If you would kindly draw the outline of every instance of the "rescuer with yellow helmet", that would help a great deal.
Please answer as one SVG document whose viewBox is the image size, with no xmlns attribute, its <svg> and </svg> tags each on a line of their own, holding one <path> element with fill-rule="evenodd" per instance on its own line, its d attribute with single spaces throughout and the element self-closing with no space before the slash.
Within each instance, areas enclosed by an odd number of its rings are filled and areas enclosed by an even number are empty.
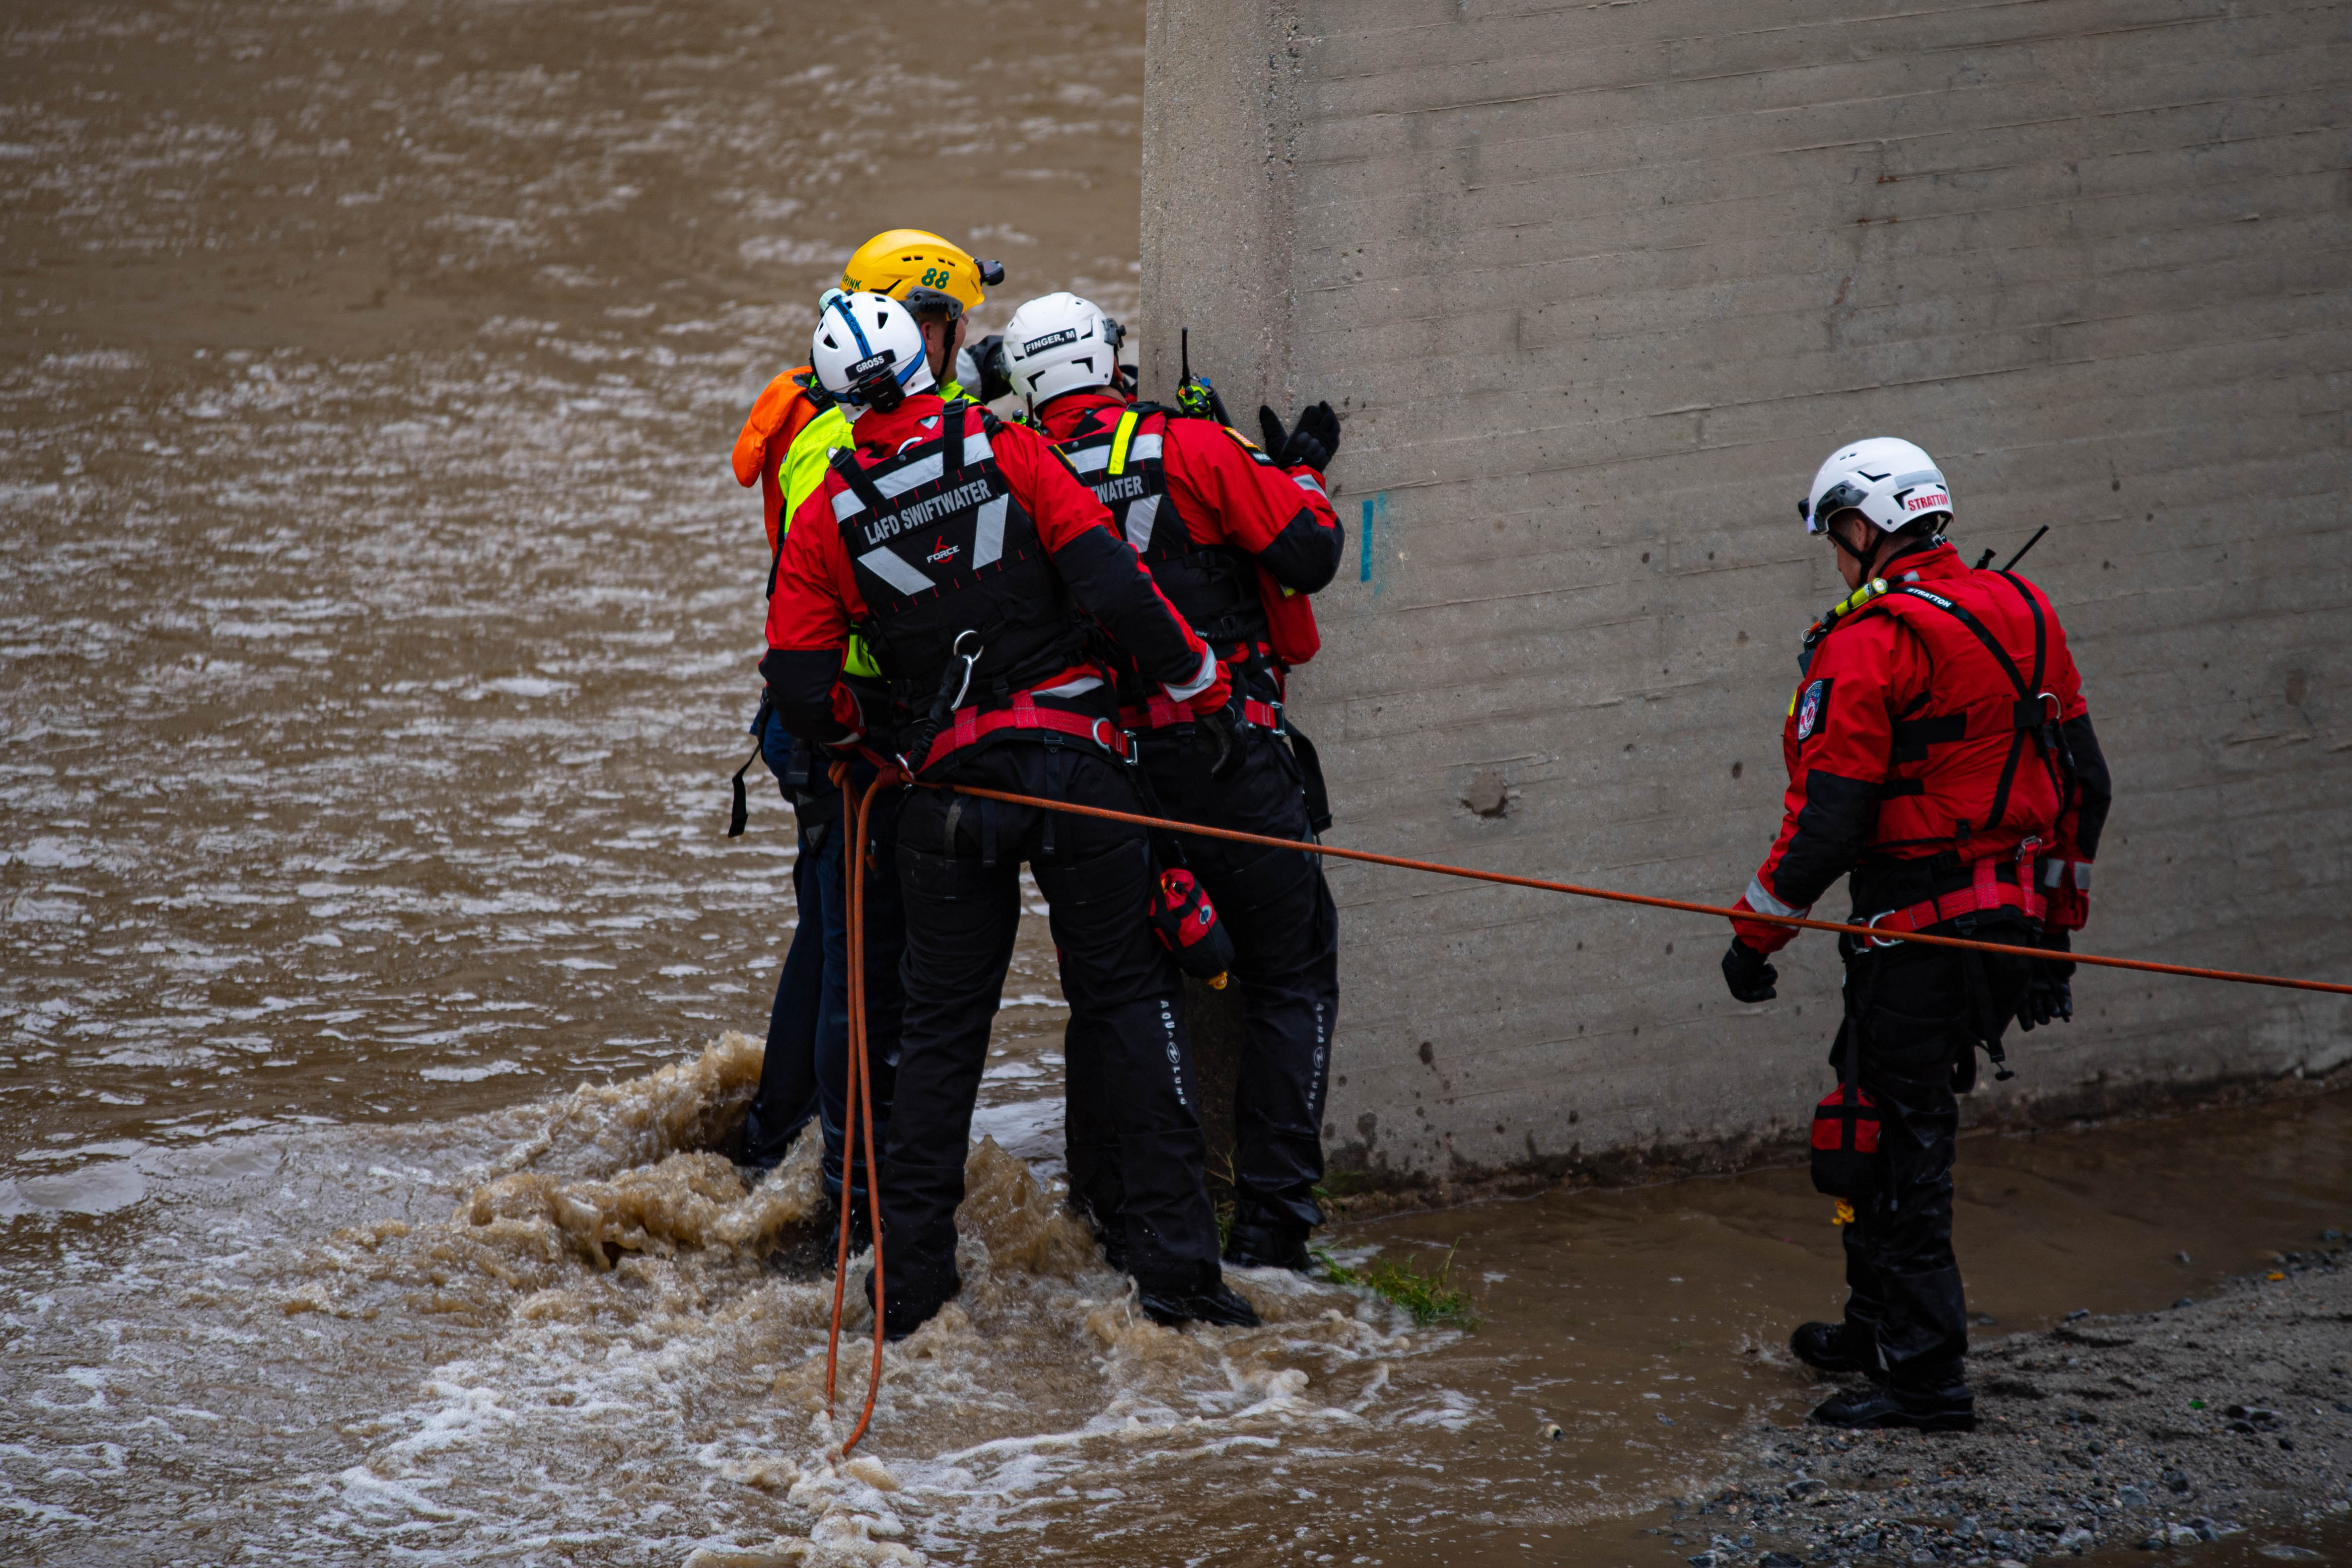
<svg viewBox="0 0 2352 1568">
<path fill-rule="evenodd" d="M 977 373 L 963 348 L 969 311 L 984 302 L 984 287 L 1001 282 L 1005 274 L 998 261 L 979 259 L 935 233 L 902 227 L 879 233 L 856 249 L 845 266 L 838 285 L 840 291 L 885 293 L 908 304 L 922 328 L 934 378 L 948 397 L 962 395 L 958 377 Z M 818 385 L 811 368 L 803 364 L 777 376 L 756 400 L 733 449 L 733 470 L 740 486 L 762 485 L 766 530 L 772 556 L 797 505 L 817 488 L 831 451 L 850 446 L 848 422 Z M 799 437 L 813 431 L 817 435 L 803 447 Z"/>
<path fill-rule="evenodd" d="M 847 1065 L 847 939 L 840 825 L 842 795 L 826 775 L 825 759 L 795 743 L 764 703 L 754 725 L 765 759 L 795 807 L 800 847 L 793 876 L 800 919 L 776 991 L 761 1085 L 746 1121 L 742 1159 L 768 1167 L 781 1160 L 812 1113 L 819 1114 L 826 1145 L 825 1186 L 840 1195 Z M 835 294 L 879 293 L 902 301 L 920 330 L 932 378 L 947 398 L 964 395 L 958 374 L 992 393 L 963 346 L 970 312 L 1005 275 L 1000 262 L 979 259 L 935 233 L 901 227 L 880 233 L 857 248 L 845 264 Z M 800 505 L 821 486 L 835 451 L 854 446 L 850 421 L 807 364 L 783 372 L 760 395 L 733 448 L 733 469 L 740 485 L 760 483 L 772 563 Z M 865 900 L 866 994 L 877 1147 L 887 1124 L 903 1002 L 897 973 L 905 939 L 894 857 L 898 792 L 877 797 L 872 814 L 876 857 Z M 844 678 L 875 683 L 882 711 L 881 671 L 860 639 L 850 639 Z M 859 785 L 871 771 L 859 763 Z"/>
</svg>

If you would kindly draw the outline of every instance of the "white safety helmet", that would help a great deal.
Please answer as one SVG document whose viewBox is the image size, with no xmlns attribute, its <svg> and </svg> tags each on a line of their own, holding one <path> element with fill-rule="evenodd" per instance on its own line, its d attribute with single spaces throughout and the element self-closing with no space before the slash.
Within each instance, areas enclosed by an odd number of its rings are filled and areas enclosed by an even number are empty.
<svg viewBox="0 0 2352 1568">
<path fill-rule="evenodd" d="M 1843 510 L 1857 510 L 1882 532 L 1892 533 L 1917 519 L 1938 514 L 1948 522 L 1953 510 L 1949 489 L 1934 459 L 1922 448 L 1904 439 L 1873 437 L 1841 447 L 1821 466 L 1799 510 L 1809 534 L 1826 534 L 1829 520 Z"/>
<path fill-rule="evenodd" d="M 1032 410 L 1066 393 L 1093 387 L 1115 386 L 1118 377 L 1118 353 L 1125 330 L 1092 302 L 1065 290 L 1031 300 L 1017 310 L 1004 329 L 1002 344 L 1008 380 Z"/>
<path fill-rule="evenodd" d="M 925 391 L 935 385 L 919 325 L 907 305 L 883 293 L 826 290 L 819 320 L 812 337 L 811 363 L 822 385 L 853 422 L 868 409 L 894 409 L 908 394 Z"/>
</svg>

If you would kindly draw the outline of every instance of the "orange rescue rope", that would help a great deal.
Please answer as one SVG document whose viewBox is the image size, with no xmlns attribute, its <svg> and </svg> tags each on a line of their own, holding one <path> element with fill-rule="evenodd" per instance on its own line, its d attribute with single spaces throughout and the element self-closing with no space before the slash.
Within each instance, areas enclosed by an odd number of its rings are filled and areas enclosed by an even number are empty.
<svg viewBox="0 0 2352 1568">
<path fill-rule="evenodd" d="M 1042 809 L 1091 816 L 1172 832 L 1247 844 L 1302 850 L 1328 857 L 1608 900 L 1747 921 L 1863 936 L 1883 944 L 1899 941 L 2038 958 L 2053 957 L 2050 950 L 1917 932 L 1888 933 L 1863 925 L 1766 914 L 1679 900 L 1629 893 L 1233 830 L 982 788 L 917 781 L 929 787 Z M 2352 985 L 2072 952 L 2063 956 L 2074 963 L 2350 995 Z"/>
<path fill-rule="evenodd" d="M 887 774 L 877 778 L 857 800 L 854 836 L 845 848 L 849 1037 L 836 1276 L 827 1352 L 826 1401 L 828 1419 L 834 1415 L 836 1369 L 855 1190 L 854 1173 L 861 1129 L 873 1253 L 873 1358 L 868 1390 L 858 1423 L 838 1449 L 844 1457 L 866 1434 L 873 1416 L 883 1370 L 885 1300 L 881 1212 L 869 1085 L 864 977 L 864 881 L 870 808 L 877 794 L 896 781 Z M 831 770 L 835 784 L 847 794 L 847 763 L 835 763 Z"/>
<path fill-rule="evenodd" d="M 884 1268 L 879 1191 L 869 1088 L 864 977 L 864 882 L 871 805 L 881 789 L 899 786 L 905 774 L 886 766 L 856 802 L 855 836 L 845 848 L 850 1028 L 841 1215 L 826 1381 L 828 1416 L 833 1414 L 854 1192 L 853 1166 L 861 1131 L 873 1244 L 874 1340 L 869 1387 L 859 1420 L 838 1451 L 845 1457 L 871 1425 L 882 1374 L 884 1352 Z M 1912 931 L 1891 935 L 1863 925 L 1762 913 L 1357 850 L 971 786 L 918 781 L 926 787 L 1015 805 L 1249 845 L 1297 849 L 1333 858 L 1636 905 L 1860 936 L 1882 943 L 1906 942 L 2036 958 L 2050 957 L 2049 950 Z M 2351 995 L 2352 985 L 2072 952 L 2064 956 L 2079 964 Z M 831 775 L 846 795 L 848 764 L 835 762 Z"/>
</svg>

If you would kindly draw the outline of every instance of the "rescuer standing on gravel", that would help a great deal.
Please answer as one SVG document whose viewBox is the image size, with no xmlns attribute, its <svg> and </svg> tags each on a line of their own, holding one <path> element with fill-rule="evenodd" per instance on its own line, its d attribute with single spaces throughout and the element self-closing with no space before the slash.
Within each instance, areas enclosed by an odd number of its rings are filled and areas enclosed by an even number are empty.
<svg viewBox="0 0 2352 1568">
<path fill-rule="evenodd" d="M 760 1088 L 747 1115 L 743 1159 L 770 1167 L 782 1159 L 811 1113 L 821 1114 L 826 1189 L 837 1198 L 842 1180 L 848 1033 L 846 910 L 840 836 L 842 796 L 827 774 L 827 758 L 793 742 L 771 703 L 762 705 L 758 731 L 767 763 L 795 808 L 800 855 L 793 868 L 799 920 L 777 988 Z M 849 419 L 805 364 L 779 374 L 757 399 L 733 449 L 733 468 L 740 485 L 761 485 L 771 563 L 798 507 L 821 485 L 833 452 L 854 445 Z M 908 304 L 923 334 L 927 363 L 949 397 L 962 395 L 950 374 L 963 346 L 967 311 L 984 301 L 983 286 L 1003 280 L 1003 268 L 926 231 L 895 228 L 870 238 L 846 261 L 839 288 L 889 295 Z M 873 810 L 878 875 L 870 879 L 865 909 L 867 1030 L 878 1147 L 890 1110 L 902 1000 L 898 979 L 905 933 L 891 858 L 898 798 L 877 798 Z M 862 642 L 850 639 L 845 677 L 879 695 L 880 674 Z M 873 770 L 856 761 L 851 784 L 862 791 Z"/>
<path fill-rule="evenodd" d="M 855 447 L 835 456 L 821 487 L 798 510 L 778 559 L 762 671 L 793 732 L 839 752 L 860 746 L 872 731 L 866 696 L 837 679 L 853 626 L 872 650 L 895 708 L 911 716 L 895 745 L 921 779 L 1135 811 L 1113 695 L 1087 647 L 1083 609 L 1173 702 L 1220 712 L 1230 694 L 1215 657 L 1161 595 L 1100 504 L 1037 432 L 935 395 L 919 331 L 903 304 L 876 293 L 829 296 L 812 345 L 820 382 L 854 419 Z M 898 827 L 897 868 L 906 913 L 905 1011 L 895 1110 L 880 1184 L 887 1253 L 885 1333 L 903 1338 L 961 1289 L 954 1251 L 971 1115 L 1020 914 L 1018 868 L 1027 860 L 1046 897 L 1071 1007 L 1098 1020 L 1126 1192 L 1124 1262 L 1156 1321 L 1255 1324 L 1255 1313 L 1223 1283 L 1174 965 L 1146 923 L 1155 880 L 1143 829 L 925 788 L 907 793 Z"/>
<path fill-rule="evenodd" d="M 1303 842 L 1319 826 L 1284 721 L 1282 671 L 1312 657 L 1318 644 L 1308 595 L 1328 584 L 1345 542 L 1320 475 L 1339 438 L 1328 405 L 1309 407 L 1286 437 L 1268 409 L 1265 450 L 1216 422 L 1127 398 L 1116 357 L 1122 331 L 1094 303 L 1065 291 L 1027 301 L 1008 322 L 1003 338 L 1006 375 L 1084 481 L 1091 485 L 1169 600 L 1220 657 L 1234 692 L 1222 714 L 1168 700 L 1147 677 L 1130 668 L 1118 680 L 1122 725 L 1137 736 L 1140 763 L 1161 816 Z M 1273 849 L 1186 839 L 1182 853 L 1232 932 L 1246 1016 L 1246 1047 L 1234 1092 L 1236 1208 L 1223 1256 L 1233 1265 L 1310 1268 L 1306 1238 L 1322 1216 L 1314 1192 L 1323 1174 L 1320 1131 L 1337 998 L 1337 914 L 1318 858 L 1302 850 Z M 1114 1240 L 1120 1205 L 1118 1152 L 1087 1051 L 1076 1037 L 1068 1053 L 1068 1153 L 1072 1191 Z M 1070 1034 L 1084 1035 L 1091 1024 L 1074 1011 Z"/>
<path fill-rule="evenodd" d="M 2069 933 L 2084 922 L 2089 871 L 2110 802 L 2110 784 L 2059 620 L 2042 591 L 2013 573 L 1969 569 L 1941 534 L 1953 514 L 1948 487 L 1928 454 L 1908 442 L 1881 437 L 1841 448 L 1822 465 L 1801 510 L 1808 532 L 1829 540 L 1852 595 L 1808 632 L 1782 741 L 1790 781 L 1781 831 L 1738 907 L 1768 914 L 1802 916 L 1837 878 L 1851 871 L 1852 921 L 1887 934 L 1864 942 L 1843 935 L 1844 1016 L 1831 1056 L 1842 1083 L 1818 1112 L 1813 1137 L 1815 1184 L 1852 1204 L 1844 1241 L 1850 1294 L 1843 1323 L 1805 1323 L 1791 1337 L 1794 1354 L 1821 1372 L 1864 1374 L 1874 1386 L 1823 1403 L 1811 1418 L 1829 1426 L 1970 1429 L 1975 1415 L 1964 1375 L 1967 1312 L 1951 1237 L 1956 1094 L 1973 1089 L 1979 1045 L 2005 1078 L 2000 1037 L 2011 1014 L 2026 1028 L 2071 1017 Z M 1772 999 L 1777 972 L 1766 957 L 1793 938 L 1792 927 L 1740 921 L 1722 967 L 1733 996 L 1743 1003 Z M 1913 930 L 2048 949 L 2053 956 L 2034 961 L 1892 940 Z"/>
</svg>

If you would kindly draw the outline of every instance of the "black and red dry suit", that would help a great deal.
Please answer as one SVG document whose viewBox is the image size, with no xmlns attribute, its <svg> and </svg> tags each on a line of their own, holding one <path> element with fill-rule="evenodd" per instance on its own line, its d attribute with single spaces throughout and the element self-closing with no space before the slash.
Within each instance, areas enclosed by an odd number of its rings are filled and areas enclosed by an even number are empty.
<svg viewBox="0 0 2352 1568">
<path fill-rule="evenodd" d="M 2062 626 L 2042 590 L 2016 574 L 1967 569 L 1951 545 L 1937 542 L 1886 563 L 1884 590 L 1838 618 L 1814 646 L 1792 698 L 1782 737 L 1789 781 L 1781 831 L 1738 907 L 1801 916 L 1838 878 L 1851 874 L 1852 922 L 2056 948 L 2085 918 L 2090 870 L 2109 805 L 2110 784 Z M 1901 1390 L 1958 1386 L 1967 1317 L 1950 1237 L 1955 1093 L 1973 1087 L 1978 1045 L 1994 1051 L 2030 978 L 2026 961 L 1916 944 L 1840 939 L 1846 963 L 1845 1010 L 1832 1063 L 1858 1049 L 1859 1082 L 1881 1116 L 1879 1184 L 1846 1230 L 1849 1348 Z M 1789 942 L 1793 928 L 1738 920 L 1738 941 L 1767 953 Z"/>
<path fill-rule="evenodd" d="M 803 737 L 838 748 L 877 728 L 937 728 L 927 749 L 909 748 L 922 778 L 1137 811 L 1108 670 L 1087 651 L 1087 613 L 1170 702 L 1223 708 L 1230 692 L 1213 654 L 1163 596 L 1097 500 L 1035 430 L 998 423 L 974 405 L 923 394 L 856 422 L 856 447 L 836 454 L 824 484 L 795 514 L 778 558 L 762 669 L 785 723 Z M 959 1288 L 953 1251 L 971 1111 L 1020 914 L 1018 869 L 1027 860 L 1048 901 L 1069 1005 L 1095 1021 L 1092 1069 L 1110 1085 L 1127 1196 L 1124 1260 L 1150 1295 L 1181 1298 L 1219 1289 L 1220 1273 L 1176 970 L 1145 923 L 1155 880 L 1142 829 L 934 790 L 913 790 L 900 809 L 896 862 L 906 915 L 905 1004 L 894 1108 L 880 1186 L 889 1248 L 887 1331 L 908 1333 Z M 900 713 L 871 715 L 837 677 L 853 626 L 877 657 Z"/>
<path fill-rule="evenodd" d="M 1312 791 L 1283 707 L 1283 673 L 1317 651 L 1309 595 L 1330 583 L 1345 544 L 1320 474 L 1303 463 L 1285 469 L 1229 427 L 1100 391 L 1064 394 L 1039 413 L 1080 479 L 1092 486 L 1171 601 L 1223 659 L 1235 691 L 1224 731 L 1233 752 L 1218 761 L 1196 732 L 1193 711 L 1167 700 L 1138 668 L 1120 673 L 1121 721 L 1135 736 L 1150 788 L 1164 815 L 1209 826 L 1304 841 L 1321 825 L 1319 773 Z M 1181 850 L 1232 934 L 1246 1022 L 1234 1093 L 1236 1208 L 1228 1234 L 1227 1260 L 1244 1265 L 1304 1265 L 1306 1235 L 1322 1217 L 1314 1192 L 1324 1173 L 1320 1135 L 1337 1003 L 1337 912 L 1316 856 L 1190 838 Z M 1114 1122 L 1072 1052 L 1067 1135 L 1072 1189 L 1104 1228 L 1114 1229 L 1121 1203 Z M 1088 1026 L 1074 1013 L 1073 1038 Z"/>
</svg>

